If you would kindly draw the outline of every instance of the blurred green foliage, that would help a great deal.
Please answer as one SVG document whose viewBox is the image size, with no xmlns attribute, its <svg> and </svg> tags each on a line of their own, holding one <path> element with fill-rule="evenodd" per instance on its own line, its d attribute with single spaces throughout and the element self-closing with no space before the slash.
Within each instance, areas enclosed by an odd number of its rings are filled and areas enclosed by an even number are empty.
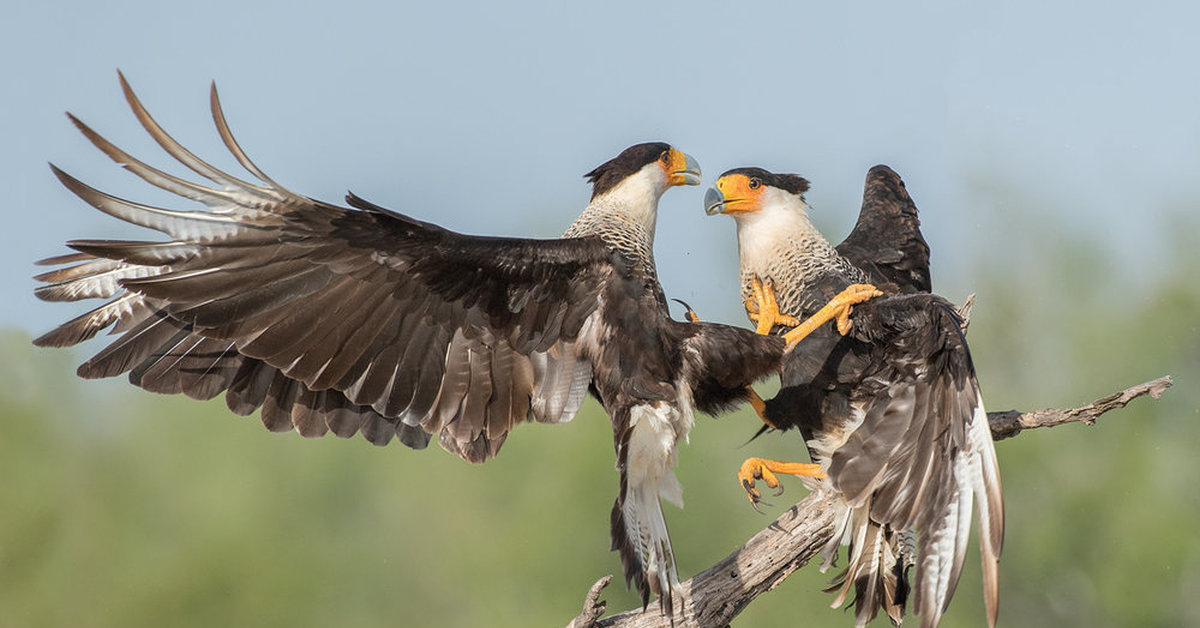
<svg viewBox="0 0 1200 628">
<path fill-rule="evenodd" d="M 610 426 L 594 402 L 568 425 L 521 427 L 490 463 L 473 467 L 437 449 L 374 448 L 363 441 L 267 434 L 256 417 L 235 417 L 223 405 L 149 395 L 120 382 L 83 382 L 71 374 L 81 354 L 33 349 L 25 332 L 0 334 L 0 597 L 0 627 L 273 626 L 562 626 L 577 613 L 587 588 L 603 574 L 619 574 L 619 560 L 608 549 L 608 514 L 616 488 Z M 1200 626 L 1200 392 L 1200 291 L 1195 286 L 1200 260 L 1193 252 L 1197 221 L 1180 218 L 1188 237 L 1163 235 L 1177 263 L 1148 279 L 1117 268 L 1055 224 L 1028 231 L 1019 248 L 979 260 L 971 284 L 941 291 L 959 301 L 969 290 L 979 293 L 969 337 L 990 409 L 1070 407 L 1166 373 L 1176 384 L 1160 401 L 1139 400 L 1090 427 L 1075 425 L 1032 432 L 998 444 L 1008 510 L 1008 527 L 1001 569 L 1002 626 Z M 678 471 L 685 488 L 686 510 L 666 506 L 681 574 L 688 578 L 730 552 L 770 520 L 752 511 L 732 474 L 748 454 L 792 459 L 803 455 L 798 435 L 769 435 L 747 444 L 758 420 L 744 411 L 718 420 L 700 416 Z M 741 626 L 850 626 L 852 615 L 828 607 L 824 576 L 811 565 L 756 602 L 734 623 Z M 971 558 L 944 626 L 983 624 L 977 559 Z M 605 596 L 613 610 L 633 608 L 637 599 L 615 583 Z M 799 482 L 789 482 L 773 513 L 803 496 Z"/>
</svg>

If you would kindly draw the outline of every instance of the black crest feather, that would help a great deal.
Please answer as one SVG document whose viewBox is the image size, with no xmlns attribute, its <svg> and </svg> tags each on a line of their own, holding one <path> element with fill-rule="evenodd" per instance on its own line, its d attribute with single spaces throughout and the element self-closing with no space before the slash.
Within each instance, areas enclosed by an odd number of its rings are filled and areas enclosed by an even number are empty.
<svg viewBox="0 0 1200 628">
<path fill-rule="evenodd" d="M 802 195 L 809 190 L 810 185 L 808 180 L 796 174 L 786 174 L 774 173 L 759 167 L 742 167 L 729 170 L 722 174 L 722 177 L 735 174 L 741 174 L 751 178 L 756 178 L 768 185 L 798 195 Z"/>
<path fill-rule="evenodd" d="M 598 166 L 583 176 L 593 185 L 592 199 L 612 189 L 627 177 L 638 171 L 646 165 L 659 159 L 664 152 L 670 150 L 671 146 L 663 142 L 649 142 L 631 146 L 612 159 Z"/>
</svg>

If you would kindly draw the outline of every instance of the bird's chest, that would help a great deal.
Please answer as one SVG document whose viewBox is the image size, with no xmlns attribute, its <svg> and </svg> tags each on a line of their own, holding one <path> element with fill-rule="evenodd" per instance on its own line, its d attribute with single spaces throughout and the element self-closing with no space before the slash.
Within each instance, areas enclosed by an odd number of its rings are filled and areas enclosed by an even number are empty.
<svg viewBox="0 0 1200 628">
<path fill-rule="evenodd" d="M 813 314 L 856 279 L 848 274 L 835 250 L 822 238 L 804 233 L 757 235 L 749 233 L 739 243 L 741 270 L 742 298 L 748 303 L 754 297 L 753 282 L 757 280 L 771 287 L 774 291 L 780 313 L 805 319 Z"/>
<path fill-rule="evenodd" d="M 761 265 L 757 271 L 743 270 L 741 275 L 742 297 L 748 308 L 754 299 L 754 280 L 772 288 L 780 314 L 796 317 L 802 320 L 814 314 L 853 282 L 844 275 L 837 273 L 811 263 L 809 259 L 794 259 L 787 256 L 782 256 L 773 262 Z"/>
</svg>

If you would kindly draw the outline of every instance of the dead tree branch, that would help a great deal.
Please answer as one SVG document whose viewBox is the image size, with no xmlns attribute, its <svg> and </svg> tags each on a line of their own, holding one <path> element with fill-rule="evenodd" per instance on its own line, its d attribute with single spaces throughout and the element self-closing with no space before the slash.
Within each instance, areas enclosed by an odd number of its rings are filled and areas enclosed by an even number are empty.
<svg viewBox="0 0 1200 628">
<path fill-rule="evenodd" d="M 811 494 L 752 537 L 741 547 L 709 569 L 680 584 L 681 596 L 685 601 L 683 610 L 671 618 L 664 616 L 656 604 L 651 604 L 645 611 L 634 609 L 600 620 L 606 604 L 598 598 L 611 579 L 610 575 L 591 586 L 584 605 L 584 611 L 569 624 L 568 628 L 701 628 L 727 625 L 759 595 L 776 587 L 788 576 L 809 562 L 833 535 L 832 503 L 836 496 L 820 490 Z M 999 440 L 1015 436 L 1025 429 L 1056 426 L 1077 421 L 1091 425 L 1099 415 L 1123 407 L 1135 398 L 1148 395 L 1156 399 L 1174 382 L 1166 376 L 1099 399 L 1079 408 L 1042 410 L 1031 412 L 1008 411 L 988 413 L 994 439 Z"/>
<path fill-rule="evenodd" d="M 1095 400 L 1083 407 L 1067 409 L 1048 409 L 1024 413 L 1014 410 L 999 412 L 992 412 L 988 415 L 994 441 L 1015 436 L 1025 429 L 1056 426 L 1076 421 L 1092 425 L 1097 417 L 1111 410 L 1122 408 L 1134 399 L 1146 395 L 1158 399 L 1173 382 L 1168 375 Z"/>
</svg>

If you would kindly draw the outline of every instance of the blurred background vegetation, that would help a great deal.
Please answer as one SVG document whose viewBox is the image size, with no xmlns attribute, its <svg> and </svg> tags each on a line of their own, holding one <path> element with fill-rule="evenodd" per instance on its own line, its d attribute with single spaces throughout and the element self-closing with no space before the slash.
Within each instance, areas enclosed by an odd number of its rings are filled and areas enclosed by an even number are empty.
<svg viewBox="0 0 1200 628">
<path fill-rule="evenodd" d="M 494 461 L 476 468 L 436 448 L 418 452 L 326 437 L 318 442 L 267 433 L 256 418 L 235 417 L 220 400 L 208 403 L 151 395 L 117 382 L 83 382 L 72 374 L 83 352 L 34 350 L 26 331 L 10 330 L 0 335 L 0 563 L 0 627 L 85 626 L 562 626 L 577 613 L 587 588 L 599 577 L 620 571 L 618 558 L 608 551 L 608 513 L 617 486 L 608 421 L 592 401 L 571 424 L 521 427 Z M 967 260 L 945 260 L 934 246 L 935 287 L 954 301 L 979 293 L 969 337 L 990 410 L 1074 406 L 1166 373 L 1176 384 L 1160 401 L 1139 400 L 1088 428 L 1078 424 L 1028 433 L 997 444 L 1009 510 L 1001 577 L 1002 626 L 1200 626 L 1200 393 L 1200 300 L 1196 213 L 1182 209 L 1155 255 L 1170 261 L 1154 273 L 1119 267 L 1104 251 L 1048 218 L 1036 200 L 1006 198 L 978 211 L 996 237 Z M 752 511 L 733 474 L 749 454 L 796 459 L 803 450 L 797 435 L 769 435 L 747 444 L 758 421 L 745 411 L 717 420 L 701 416 L 679 464 L 687 508 L 667 507 L 681 573 L 687 578 L 726 555 L 804 493 L 794 480 L 766 518 Z M 829 596 L 818 592 L 828 579 L 810 566 L 752 604 L 735 626 L 850 626 L 852 615 L 828 608 Z M 977 559 L 971 557 L 944 626 L 981 625 L 983 616 Z M 637 600 L 615 583 L 605 596 L 614 610 L 634 607 Z"/>
</svg>

